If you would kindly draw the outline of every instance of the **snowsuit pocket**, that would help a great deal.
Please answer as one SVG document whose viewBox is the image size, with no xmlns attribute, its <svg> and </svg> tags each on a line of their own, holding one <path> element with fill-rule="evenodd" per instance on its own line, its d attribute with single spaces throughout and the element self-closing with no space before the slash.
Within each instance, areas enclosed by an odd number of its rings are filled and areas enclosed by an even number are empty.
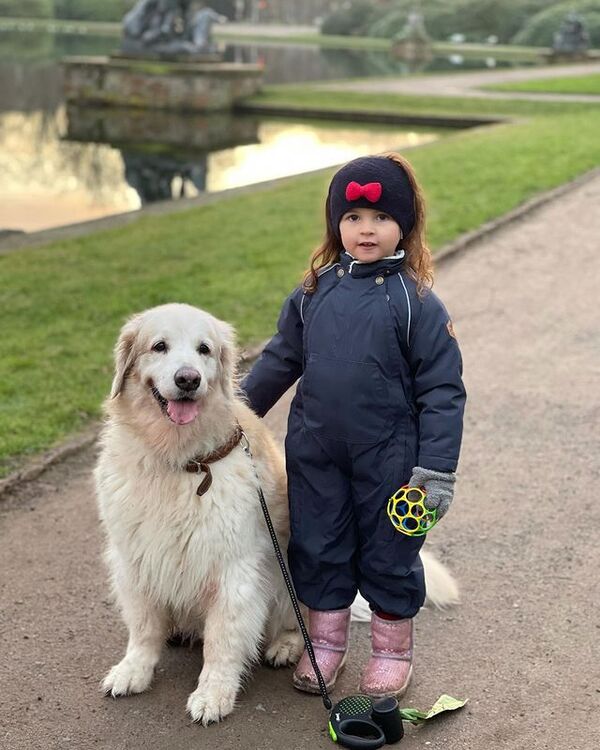
<svg viewBox="0 0 600 750">
<path fill-rule="evenodd" d="M 378 364 L 342 360 L 311 354 L 306 362 L 302 383 L 302 398 L 305 426 L 314 433 L 326 438 L 354 443 L 377 443 L 391 431 L 392 421 L 389 405 L 389 389 Z"/>
</svg>

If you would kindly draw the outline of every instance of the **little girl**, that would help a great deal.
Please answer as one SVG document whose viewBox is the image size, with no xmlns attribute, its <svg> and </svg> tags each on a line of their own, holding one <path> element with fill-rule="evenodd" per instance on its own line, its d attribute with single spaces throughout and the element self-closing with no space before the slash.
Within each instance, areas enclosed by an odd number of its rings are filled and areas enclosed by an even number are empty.
<svg viewBox="0 0 600 750">
<path fill-rule="evenodd" d="M 397 154 L 354 159 L 334 175 L 326 202 L 326 237 L 313 255 L 303 283 L 284 301 L 277 332 L 241 385 L 252 408 L 262 417 L 297 379 L 301 378 L 291 406 L 285 443 L 291 527 L 289 564 L 297 596 L 309 609 L 309 631 L 318 663 L 328 688 L 332 687 L 346 658 L 351 604 L 359 590 L 372 607 L 372 655 L 361 680 L 360 691 L 375 696 L 404 693 L 412 673 L 412 620 L 425 600 L 425 584 L 419 553 L 424 537 L 411 538 L 395 531 L 386 511 L 388 498 L 405 484 L 425 487 L 428 508 L 437 508 L 439 518 L 450 506 L 460 445 L 465 397 L 461 357 L 451 322 L 444 306 L 432 291 L 432 259 L 424 240 L 424 201 L 410 164 Z M 305 651 L 293 675 L 294 686 L 308 692 L 320 692 L 316 676 Z"/>
</svg>

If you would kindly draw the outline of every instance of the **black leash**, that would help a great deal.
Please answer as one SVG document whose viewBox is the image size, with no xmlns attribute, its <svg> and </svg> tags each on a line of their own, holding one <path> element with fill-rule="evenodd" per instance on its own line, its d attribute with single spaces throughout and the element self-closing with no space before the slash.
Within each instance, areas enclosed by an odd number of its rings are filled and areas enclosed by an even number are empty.
<svg viewBox="0 0 600 750">
<path fill-rule="evenodd" d="M 311 663 L 316 675 L 324 707 L 330 712 L 328 728 L 333 741 L 353 750 L 376 750 L 386 744 L 398 742 L 404 735 L 402 720 L 396 698 L 392 697 L 381 700 L 376 703 L 367 695 L 355 695 L 344 698 L 333 706 L 328 694 L 324 679 L 317 663 L 310 637 L 307 631 L 271 519 L 251 452 L 247 436 L 242 432 L 241 445 L 249 458 L 257 481 L 258 493 L 261 506 L 277 558 L 304 641 Z"/>
<path fill-rule="evenodd" d="M 302 616 L 291 580 L 288 572 L 270 516 L 251 452 L 247 436 L 242 431 L 242 446 L 249 458 L 258 484 L 258 493 L 261 506 L 271 538 L 275 552 L 291 601 L 304 641 L 311 663 L 317 678 L 324 706 L 329 712 L 332 706 L 323 677 L 317 663 L 312 644 Z"/>
</svg>

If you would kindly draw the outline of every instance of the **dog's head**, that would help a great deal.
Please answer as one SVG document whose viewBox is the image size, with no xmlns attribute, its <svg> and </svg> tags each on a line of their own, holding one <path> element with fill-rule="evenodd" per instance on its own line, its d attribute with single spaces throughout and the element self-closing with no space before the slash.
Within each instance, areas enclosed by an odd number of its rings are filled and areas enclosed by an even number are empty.
<svg viewBox="0 0 600 750">
<path fill-rule="evenodd" d="M 201 310 L 185 304 L 169 304 L 150 309 L 129 319 L 122 328 L 115 350 L 115 372 L 111 393 L 111 399 L 122 398 L 130 389 L 136 405 L 141 407 L 147 399 L 155 408 L 159 408 L 165 418 L 178 425 L 190 424 L 196 419 L 205 399 L 218 387 L 229 400 L 233 395 L 233 382 L 235 362 L 234 333 L 232 327 Z"/>
</svg>

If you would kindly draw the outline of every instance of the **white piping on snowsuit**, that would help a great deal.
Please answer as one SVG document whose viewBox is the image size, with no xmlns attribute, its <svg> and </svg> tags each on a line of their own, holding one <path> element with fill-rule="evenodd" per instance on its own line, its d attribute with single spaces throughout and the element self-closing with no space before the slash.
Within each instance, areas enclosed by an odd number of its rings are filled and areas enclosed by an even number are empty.
<svg viewBox="0 0 600 750">
<path fill-rule="evenodd" d="M 302 323 L 304 324 L 303 308 L 304 300 L 306 296 L 306 292 L 304 292 L 302 298 L 300 308 L 300 315 Z M 341 264 L 336 263 L 318 273 L 319 277 L 323 275 L 337 266 Z"/>
<path fill-rule="evenodd" d="M 407 331 L 407 347 L 410 348 L 410 339 L 411 317 L 411 308 L 409 295 L 403 278 L 399 272 L 397 272 L 403 286 L 406 297 L 407 303 L 408 314 Z"/>
</svg>

